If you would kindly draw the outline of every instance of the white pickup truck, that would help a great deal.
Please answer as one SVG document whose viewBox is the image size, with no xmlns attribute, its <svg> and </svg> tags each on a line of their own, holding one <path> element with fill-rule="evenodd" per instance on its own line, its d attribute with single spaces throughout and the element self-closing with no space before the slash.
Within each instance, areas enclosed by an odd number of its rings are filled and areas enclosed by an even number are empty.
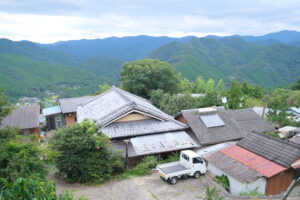
<svg viewBox="0 0 300 200">
<path fill-rule="evenodd" d="M 166 180 L 171 184 L 173 185 L 177 183 L 178 179 L 183 177 L 186 176 L 191 176 L 195 178 L 199 178 L 202 173 L 203 175 L 206 171 L 206 162 L 196 153 L 190 150 L 185 150 L 181 152 L 179 161 L 163 164 L 157 166 L 157 169 L 161 177 Z"/>
</svg>

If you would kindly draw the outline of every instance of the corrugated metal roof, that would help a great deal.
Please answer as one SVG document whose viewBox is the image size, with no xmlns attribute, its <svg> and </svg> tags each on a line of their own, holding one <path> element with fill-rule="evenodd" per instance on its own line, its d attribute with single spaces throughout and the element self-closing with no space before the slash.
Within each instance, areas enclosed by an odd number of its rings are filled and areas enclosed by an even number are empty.
<svg viewBox="0 0 300 200">
<path fill-rule="evenodd" d="M 248 167 L 255 170 L 264 176 L 268 178 L 286 170 L 288 168 L 286 168 L 256 154 L 243 148 L 236 145 L 220 150 L 220 152 L 234 159 L 240 163 L 247 166 Z"/>
<path fill-rule="evenodd" d="M 82 96 L 84 97 L 67 98 L 59 99 L 58 101 L 61 107 L 62 113 L 71 113 L 76 112 L 77 106 L 83 103 L 85 103 L 90 100 L 96 97 L 94 96 Z"/>
<path fill-rule="evenodd" d="M 12 111 L 12 113 L 7 116 L 2 120 L 0 129 L 1 128 L 4 128 L 8 126 L 10 127 L 14 127 L 22 129 L 36 128 L 39 127 L 40 111 L 40 106 L 37 104 L 32 104 L 34 105 L 21 106 Z"/>
<path fill-rule="evenodd" d="M 54 107 L 50 107 L 43 109 L 42 108 L 42 112 L 44 116 L 54 115 L 60 113 L 61 113 L 61 107 L 59 106 L 52 106 Z"/>
<path fill-rule="evenodd" d="M 131 138 L 131 142 L 135 151 L 137 155 L 143 155 L 155 153 L 172 151 L 177 150 L 192 148 L 197 146 L 196 142 L 192 140 L 192 138 L 184 131 L 180 131 L 176 132 L 173 132 L 160 134 L 144 136 L 134 137 L 136 138 Z"/>
<path fill-rule="evenodd" d="M 263 176 L 263 175 L 247 166 L 224 154 L 219 151 L 204 157 L 208 162 L 209 165 L 213 165 L 227 174 L 242 182 L 247 182 L 249 183 L 254 181 Z"/>
</svg>

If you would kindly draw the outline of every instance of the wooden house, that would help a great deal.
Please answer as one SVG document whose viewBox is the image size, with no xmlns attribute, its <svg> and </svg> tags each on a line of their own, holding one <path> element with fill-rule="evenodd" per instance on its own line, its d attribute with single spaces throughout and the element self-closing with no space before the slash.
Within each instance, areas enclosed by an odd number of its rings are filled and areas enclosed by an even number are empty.
<svg viewBox="0 0 300 200">
<path fill-rule="evenodd" d="M 7 116 L 2 120 L 1 124 L 0 129 L 2 129 L 6 127 L 13 127 L 21 129 L 23 135 L 37 134 L 38 136 L 40 133 L 40 107 L 37 103 L 32 105 L 20 106 L 15 109 Z"/>
<path fill-rule="evenodd" d="M 140 160 L 143 156 L 152 154 L 161 155 L 169 152 L 173 152 L 196 147 L 196 143 L 185 130 L 189 127 L 171 117 L 154 106 L 147 100 L 113 86 L 111 89 L 93 98 L 77 107 L 77 114 L 78 122 L 88 119 L 93 120 L 102 127 L 101 131 L 109 137 L 112 141 L 112 147 L 122 151 L 125 157 L 126 147 L 125 141 L 129 141 L 128 148 L 128 156 L 130 161 L 130 165 L 133 165 Z"/>
<path fill-rule="evenodd" d="M 248 193 L 256 190 L 257 193 L 268 195 L 276 195 L 286 190 L 294 178 L 296 172 L 295 168 L 300 167 L 298 163 L 300 156 L 300 145 L 292 142 L 289 142 L 263 134 L 257 133 L 250 133 L 236 144 L 218 151 L 205 157 L 208 162 L 208 169 L 213 176 L 227 175 L 230 185 L 230 190 L 233 194 Z"/>
</svg>

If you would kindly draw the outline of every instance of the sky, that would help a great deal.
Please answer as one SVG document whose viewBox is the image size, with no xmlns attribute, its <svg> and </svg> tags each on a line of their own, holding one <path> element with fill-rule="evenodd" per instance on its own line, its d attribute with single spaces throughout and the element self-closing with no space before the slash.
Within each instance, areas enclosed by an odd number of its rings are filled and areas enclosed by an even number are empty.
<svg viewBox="0 0 300 200">
<path fill-rule="evenodd" d="M 140 35 L 163 36 L 180 37 L 190 35 L 201 37 L 208 35 L 217 35 L 221 36 L 237 34 L 244 35 L 260 35 L 283 30 L 295 30 L 300 31 L 300 0 L 117 0 L 43 0 L 0 0 L 0 38 L 7 38 L 13 40 L 27 40 L 42 43 L 50 43 L 69 40 L 103 38 L 114 36 L 122 37 Z"/>
</svg>

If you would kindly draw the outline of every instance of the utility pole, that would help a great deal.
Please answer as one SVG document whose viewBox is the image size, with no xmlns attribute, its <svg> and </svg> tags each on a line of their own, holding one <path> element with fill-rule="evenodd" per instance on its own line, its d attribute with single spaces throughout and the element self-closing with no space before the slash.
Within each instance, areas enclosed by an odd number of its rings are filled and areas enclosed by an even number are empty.
<svg viewBox="0 0 300 200">
<path fill-rule="evenodd" d="M 126 149 L 125 153 L 126 161 L 125 160 L 126 164 L 126 167 L 127 171 L 129 167 L 128 164 L 128 145 L 130 141 L 131 140 L 126 139 L 125 141 L 124 139 L 125 146 L 126 144 Z"/>
</svg>

